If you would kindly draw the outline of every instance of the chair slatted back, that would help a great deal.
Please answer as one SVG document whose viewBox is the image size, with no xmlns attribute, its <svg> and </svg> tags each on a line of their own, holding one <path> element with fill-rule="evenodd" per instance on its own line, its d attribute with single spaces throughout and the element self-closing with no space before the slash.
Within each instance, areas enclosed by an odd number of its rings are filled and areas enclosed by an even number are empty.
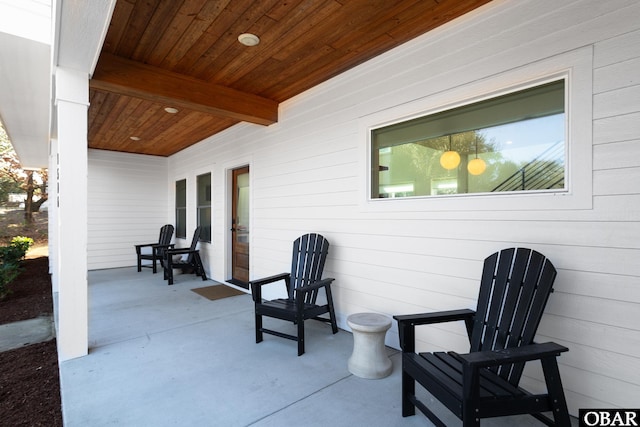
<svg viewBox="0 0 640 427">
<path fill-rule="evenodd" d="M 537 251 L 524 248 L 509 248 L 496 253 L 485 259 L 477 307 L 471 338 L 471 351 L 492 350 L 499 350 L 527 345 L 532 343 L 553 285 L 556 275 L 556 270 L 550 261 Z M 502 367 L 495 372 L 514 385 L 518 384 L 525 364 L 521 363 Z"/>
<path fill-rule="evenodd" d="M 154 253 L 157 259 L 162 259 L 164 258 L 167 247 L 171 242 L 172 236 L 173 236 L 174 228 L 171 224 L 167 224 L 162 226 L 160 230 L 158 242 L 159 248 L 154 249 Z"/>
<path fill-rule="evenodd" d="M 198 226 L 194 231 L 190 247 L 189 248 L 192 252 L 188 254 L 188 256 L 186 262 L 191 263 L 193 260 L 193 251 L 195 251 L 200 237 L 202 227 Z"/>
<path fill-rule="evenodd" d="M 174 229 L 173 225 L 169 224 L 165 224 L 167 225 L 162 226 L 160 230 L 159 238 L 158 243 L 160 245 L 168 245 L 172 242 L 171 241 L 173 235 Z"/>
<path fill-rule="evenodd" d="M 321 234 L 310 233 L 302 236 L 295 240 L 293 244 L 293 251 L 291 273 L 291 281 L 289 289 L 289 299 L 295 299 L 295 288 L 313 283 L 321 279 L 328 251 L 329 243 Z M 317 291 L 308 293 L 305 302 L 314 305 L 317 297 Z"/>
</svg>

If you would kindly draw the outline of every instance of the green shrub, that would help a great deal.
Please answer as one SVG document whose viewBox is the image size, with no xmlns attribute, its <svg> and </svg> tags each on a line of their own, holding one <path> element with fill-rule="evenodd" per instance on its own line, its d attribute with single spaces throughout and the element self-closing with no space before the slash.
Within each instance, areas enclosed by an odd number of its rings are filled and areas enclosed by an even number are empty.
<svg viewBox="0 0 640 427">
<path fill-rule="evenodd" d="M 9 292 L 7 285 L 11 283 L 19 274 L 19 265 L 15 263 L 8 263 L 0 262 L 0 299 L 6 296 Z"/>
<path fill-rule="evenodd" d="M 20 259 L 24 257 L 26 253 L 33 244 L 34 242 L 32 238 L 20 236 L 15 236 L 11 241 L 10 246 L 14 248 L 21 253 Z"/>
<path fill-rule="evenodd" d="M 9 264 L 17 264 L 21 260 L 24 255 L 24 253 L 21 248 L 13 246 L 4 246 L 0 248 L 0 265 Z"/>
<path fill-rule="evenodd" d="M 0 247 L 0 299 L 8 294 L 7 285 L 11 283 L 18 276 L 20 269 L 20 262 L 24 257 L 26 253 L 33 243 L 33 239 L 26 237 L 18 236 L 13 238 L 9 246 Z"/>
</svg>

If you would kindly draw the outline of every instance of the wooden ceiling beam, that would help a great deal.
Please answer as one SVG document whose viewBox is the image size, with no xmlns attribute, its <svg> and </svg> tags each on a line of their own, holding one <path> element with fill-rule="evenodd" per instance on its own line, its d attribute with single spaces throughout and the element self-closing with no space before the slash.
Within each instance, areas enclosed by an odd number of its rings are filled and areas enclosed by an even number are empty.
<svg viewBox="0 0 640 427">
<path fill-rule="evenodd" d="M 90 82 L 90 88 L 125 95 L 167 105 L 171 107 L 187 109 L 262 125 L 270 125 L 278 121 L 278 105 L 276 101 L 230 88 L 205 82 L 179 74 L 103 52 Z"/>
</svg>

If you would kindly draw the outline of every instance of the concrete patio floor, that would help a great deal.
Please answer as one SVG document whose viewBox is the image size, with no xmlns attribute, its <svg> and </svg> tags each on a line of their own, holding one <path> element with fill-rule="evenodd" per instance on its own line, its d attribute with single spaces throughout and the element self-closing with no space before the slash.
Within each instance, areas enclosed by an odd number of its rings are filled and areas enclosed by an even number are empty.
<svg viewBox="0 0 640 427">
<path fill-rule="evenodd" d="M 64 423 L 66 427 L 105 426 L 328 426 L 432 426 L 422 414 L 402 419 L 400 407 L 400 352 L 387 348 L 393 364 L 392 376 L 378 380 L 363 379 L 350 374 L 346 364 L 352 350 L 353 340 L 350 332 L 342 330 L 332 336 L 329 325 L 307 321 L 306 353 L 298 358 L 295 342 L 267 335 L 263 343 L 255 344 L 252 301 L 249 294 L 211 301 L 194 293 L 190 289 L 216 284 L 211 281 L 204 282 L 194 275 L 177 275 L 174 286 L 167 286 L 160 273 L 154 275 L 148 269 L 138 274 L 133 267 L 89 272 L 89 330 L 90 352 L 88 356 L 60 363 Z M 531 417 L 511 417 L 483 422 L 483 426 L 532 426 L 541 424 Z M 447 425 L 461 425 L 460 421 L 448 413 Z M 293 327 L 283 322 L 271 320 L 273 328 Z"/>
</svg>

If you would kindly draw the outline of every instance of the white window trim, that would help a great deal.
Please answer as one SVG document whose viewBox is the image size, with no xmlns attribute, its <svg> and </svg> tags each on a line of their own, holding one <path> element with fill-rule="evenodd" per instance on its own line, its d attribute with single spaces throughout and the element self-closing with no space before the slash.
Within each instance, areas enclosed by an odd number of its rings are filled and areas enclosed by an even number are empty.
<svg viewBox="0 0 640 427">
<path fill-rule="evenodd" d="M 175 228 L 176 232 L 174 235 L 176 239 L 188 239 L 188 229 L 185 230 L 185 237 L 177 237 L 177 225 L 176 204 L 176 200 L 177 196 L 176 191 L 176 185 L 178 181 L 184 180 L 186 189 L 185 190 L 185 220 L 188 225 L 188 186 L 189 182 L 186 176 L 182 178 L 178 178 L 174 179 L 171 187 L 171 192 L 170 197 L 173 203 L 173 224 L 175 224 Z"/>
<path fill-rule="evenodd" d="M 361 181 L 359 202 L 361 210 L 373 212 L 419 210 L 439 211 L 454 210 L 539 210 L 592 209 L 592 85 L 593 53 L 591 47 L 586 47 L 562 54 L 465 84 L 419 99 L 362 117 L 359 121 L 359 156 Z M 385 199 L 371 199 L 371 178 L 370 174 L 371 150 L 371 130 L 465 105 L 548 82 L 566 76 L 566 89 L 565 110 L 567 117 L 565 190 L 549 192 L 525 192 L 466 194 L 433 197 L 429 196 Z"/>
</svg>

